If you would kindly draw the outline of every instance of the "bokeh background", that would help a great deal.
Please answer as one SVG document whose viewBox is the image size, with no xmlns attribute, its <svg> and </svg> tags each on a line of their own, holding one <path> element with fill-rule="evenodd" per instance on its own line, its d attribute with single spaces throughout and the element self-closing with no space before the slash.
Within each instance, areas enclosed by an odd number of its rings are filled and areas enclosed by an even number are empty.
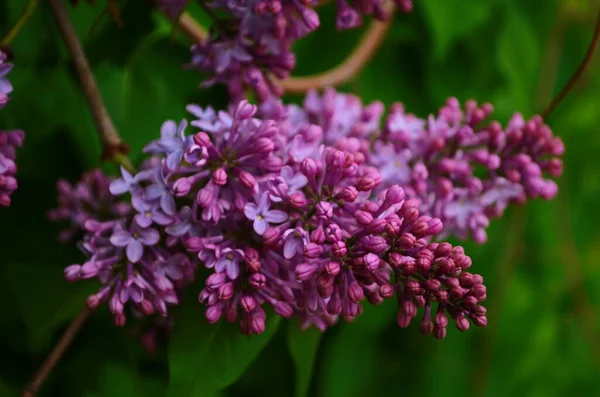
<svg viewBox="0 0 600 397">
<path fill-rule="evenodd" d="M 487 245 L 465 244 L 476 271 L 484 275 L 488 288 L 488 328 L 461 333 L 452 328 L 444 341 L 420 335 L 417 325 L 404 330 L 396 326 L 394 301 L 366 311 L 355 323 L 337 325 L 322 336 L 317 332 L 300 333 L 295 322 L 281 321 L 265 349 L 255 348 L 256 360 L 243 343 L 214 338 L 215 332 L 196 323 L 203 321 L 203 308 L 189 304 L 177 335 L 179 345 L 205 343 L 209 353 L 189 358 L 189 365 L 199 365 L 199 373 L 218 373 L 226 362 L 225 389 L 217 393 L 199 387 L 196 396 L 303 396 L 346 397 L 392 394 L 428 396 L 539 396 L 600 395 L 600 340 L 598 312 L 600 308 L 600 155 L 600 75 L 597 56 L 570 96 L 546 121 L 566 143 L 565 170 L 558 197 L 552 202 L 537 201 L 509 210 L 503 219 L 492 222 Z M 45 1 L 40 1 L 37 11 L 13 43 L 15 69 L 10 75 L 15 88 L 10 104 L 0 112 L 0 128 L 23 128 L 27 133 L 25 144 L 18 154 L 18 190 L 9 209 L 0 209 L 0 397 L 18 395 L 68 324 L 82 308 L 86 295 L 98 287 L 91 282 L 68 284 L 63 281 L 62 268 L 83 258 L 75 247 L 59 245 L 56 238 L 59 227 L 46 221 L 45 212 L 55 204 L 55 181 L 60 178 L 76 181 L 82 171 L 99 166 L 100 150 L 92 120 Z M 415 0 L 415 13 L 397 16 L 381 48 L 361 73 L 339 89 L 360 95 L 365 101 L 403 102 L 409 110 L 423 117 L 437 110 L 448 96 L 494 103 L 498 120 L 505 122 L 515 110 L 527 116 L 541 111 L 575 71 L 589 44 L 600 2 L 595 0 Z M 144 144 L 158 135 L 163 120 L 185 118 L 185 105 L 191 102 L 219 107 L 227 102 L 222 88 L 198 89 L 202 76 L 180 68 L 189 59 L 188 40 L 180 33 L 173 35 L 166 19 L 153 13 L 145 1 L 119 1 L 124 27 L 119 27 L 105 15 L 99 20 L 105 1 L 92 8 L 84 3 L 70 12 L 91 63 L 110 113 L 137 160 Z M 146 323 L 130 321 L 124 330 L 114 327 L 106 308 L 94 314 L 40 391 L 40 396 L 167 396 L 169 364 L 167 343 L 161 340 L 154 354 L 147 353 L 139 340 Z M 336 66 L 354 46 L 364 29 L 335 33 L 333 5 L 321 7 L 322 28 L 297 44 L 297 75 L 313 74 Z M 5 34 L 17 18 L 25 0 L 0 0 L 0 35 Z M 188 10 L 206 24 L 207 20 L 195 3 Z"/>
</svg>

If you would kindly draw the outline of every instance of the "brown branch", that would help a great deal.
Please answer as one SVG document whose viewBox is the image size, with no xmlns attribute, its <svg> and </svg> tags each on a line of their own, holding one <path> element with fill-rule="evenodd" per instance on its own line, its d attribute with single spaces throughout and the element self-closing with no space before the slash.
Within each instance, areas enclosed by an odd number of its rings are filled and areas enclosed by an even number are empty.
<svg viewBox="0 0 600 397">
<path fill-rule="evenodd" d="M 585 56 L 575 73 L 559 93 L 541 114 L 543 118 L 547 118 L 552 112 L 569 93 L 575 85 L 584 72 L 591 60 L 600 38 L 600 10 L 599 10 L 592 40 L 589 46 Z"/>
<path fill-rule="evenodd" d="M 111 160 L 119 162 L 127 168 L 133 168 L 125 156 L 119 156 L 127 153 L 129 149 L 127 145 L 123 143 L 110 117 L 102 100 L 101 95 L 82 47 L 74 28 L 69 18 L 68 13 L 63 0 L 50 0 L 49 3 L 58 29 L 65 43 L 76 71 L 79 77 L 84 94 L 94 120 L 101 141 L 103 146 L 102 158 L 104 161 Z"/>
<path fill-rule="evenodd" d="M 314 88 L 319 89 L 329 86 L 335 86 L 346 82 L 350 80 L 360 72 L 371 58 L 382 42 L 386 34 L 392 23 L 395 6 L 393 2 L 386 2 L 383 6 L 385 12 L 389 15 L 388 20 L 384 22 L 378 21 L 373 21 L 355 48 L 343 62 L 330 70 L 312 76 L 298 77 L 291 77 L 284 80 L 278 80 L 277 82 L 286 92 L 293 93 L 304 93 L 310 89 Z M 194 41 L 204 41 L 208 35 L 207 30 L 192 17 L 188 13 L 184 12 L 181 16 L 179 23 L 182 30 Z"/>
<path fill-rule="evenodd" d="M 92 312 L 91 310 L 86 307 L 79 314 L 71 323 L 42 365 L 36 373 L 31 381 L 22 393 L 21 397 L 34 397 L 45 380 L 64 354 L 66 350 L 70 345 L 77 334 Z"/>
<path fill-rule="evenodd" d="M 196 41 L 201 42 L 205 40 L 208 35 L 208 31 L 197 21 L 187 12 L 183 12 L 179 19 L 179 25 L 182 30 L 191 38 Z"/>
<path fill-rule="evenodd" d="M 8 46 L 14 39 L 32 15 L 36 8 L 38 0 L 29 0 L 24 7 L 20 16 L 13 28 L 9 31 L 0 44 L 3 46 Z"/>
<path fill-rule="evenodd" d="M 332 69 L 316 75 L 303 77 L 291 77 L 278 83 L 286 92 L 293 93 L 304 93 L 310 89 L 321 89 L 330 86 L 334 86 L 342 84 L 350 80 L 360 72 L 367 64 L 383 41 L 389 28 L 391 27 L 395 6 L 393 2 L 386 2 L 383 7 L 389 16 L 387 21 L 383 22 L 379 21 L 373 21 L 368 28 L 355 48 L 343 62 Z"/>
</svg>

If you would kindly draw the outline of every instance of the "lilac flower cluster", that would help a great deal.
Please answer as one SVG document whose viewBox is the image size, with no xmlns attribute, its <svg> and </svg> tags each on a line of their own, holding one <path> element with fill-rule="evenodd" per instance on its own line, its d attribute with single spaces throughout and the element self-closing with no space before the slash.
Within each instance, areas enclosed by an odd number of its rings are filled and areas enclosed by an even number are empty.
<svg viewBox="0 0 600 397">
<path fill-rule="evenodd" d="M 179 303 L 176 289 L 194 279 L 195 266 L 183 250 L 171 241 L 158 245 L 161 235 L 152 223 L 165 225 L 172 219 L 159 209 L 159 198 L 150 199 L 157 186 L 154 177 L 153 161 L 144 164 L 148 169 L 133 176 L 126 170 L 122 171 L 123 179 L 108 179 L 98 169 L 86 174 L 82 181 L 73 186 L 64 181 L 58 181 L 59 207 L 48 212 L 50 219 L 56 221 L 67 220 L 71 226 L 60 234 L 61 240 L 67 240 L 79 234 L 84 234 L 79 245 L 88 258 L 83 264 L 72 264 L 65 269 L 65 275 L 68 281 L 96 278 L 103 284 L 98 292 L 87 299 L 88 307 L 95 308 L 102 302 L 108 301 L 117 325 L 124 325 L 126 320 L 125 305 L 131 301 L 133 314 L 148 315 L 156 312 L 163 316 L 167 316 L 167 306 Z M 134 193 L 131 203 L 120 201 L 113 194 L 127 191 Z"/>
<path fill-rule="evenodd" d="M 464 112 L 453 99 L 436 115 L 424 120 L 405 114 L 401 105 L 394 105 L 382 124 L 383 106 L 379 102 L 364 107 L 358 98 L 329 90 L 322 96 L 310 92 L 303 107 L 268 101 L 259 108 L 243 100 L 227 112 L 189 105 L 195 134 L 186 136 L 187 122 L 164 122 L 159 140 L 150 143 L 144 151 L 154 156 L 135 175 L 122 168 L 122 178 L 110 180 L 95 171 L 74 187 L 60 183 L 60 208 L 52 212 L 52 219 L 71 221 L 67 236 L 83 231 L 82 246 L 88 261 L 65 268 L 67 280 L 98 278 L 103 287 L 87 301 L 92 308 L 107 300 L 118 325 L 124 324 L 127 302 L 135 314 L 167 313 L 167 305 L 178 304 L 178 290 L 193 279 L 197 265 L 211 270 L 198 299 L 206 306 L 206 319 L 212 323 L 222 318 L 237 323 L 244 334 L 257 334 L 264 331 L 267 305 L 280 317 L 300 317 L 306 327 L 313 325 L 323 330 L 340 318 L 350 322 L 362 313 L 364 301 L 377 306 L 385 299 L 395 297 L 399 305 L 397 321 L 402 328 L 409 325 L 421 307 L 420 330 L 443 339 L 451 317 L 460 331 L 487 324 L 485 307 L 486 289 L 481 276 L 468 272 L 472 264 L 462 248 L 434 240 L 445 232 L 465 237 L 468 231 L 478 238 L 470 219 L 498 216 L 509 201 L 521 201 L 528 197 L 551 197 L 557 191 L 542 172 L 558 176 L 561 145 L 537 117 L 527 122 L 515 116 L 504 130 L 495 122 L 482 125 L 492 108 L 468 103 Z M 480 205 L 477 214 L 470 214 L 463 225 L 451 209 L 467 197 Z M 475 167 L 483 167 L 487 173 L 475 178 Z M 118 202 L 112 195 L 127 194 L 130 199 Z M 451 227 L 443 233 L 443 222 Z"/>
<path fill-rule="evenodd" d="M 522 203 L 531 198 L 551 199 L 557 194 L 557 184 L 550 178 L 560 176 L 563 169 L 561 158 L 564 151 L 563 143 L 537 115 L 527 121 L 517 112 L 504 129 L 498 121 L 486 121 L 493 109 L 491 104 L 478 105 L 473 101 L 467 101 L 463 110 L 456 98 L 450 98 L 437 114 L 422 119 L 405 112 L 403 104 L 395 103 L 382 123 L 383 106 L 378 101 L 364 107 L 358 97 L 337 93 L 331 88 L 320 97 L 314 92 L 308 93 L 303 108 L 291 106 L 287 109 L 295 123 L 312 122 L 324 126 L 324 142 L 354 152 L 380 171 L 383 182 L 381 188 L 397 184 L 403 187 L 408 198 L 418 199 L 421 212 L 441 219 L 444 223 L 443 237 L 451 234 L 462 239 L 472 236 L 477 243 L 486 242 L 486 232 L 490 219 L 499 218 L 509 203 Z M 292 148 L 305 147 L 302 137 L 295 136 Z"/>
<path fill-rule="evenodd" d="M 17 188 L 17 181 L 15 177 L 17 169 L 15 161 L 16 155 L 16 149 L 22 146 L 25 134 L 20 130 L 12 130 L 4 131 L 0 130 L 0 206 L 8 207 L 11 203 L 11 195 Z M 8 103 L 8 96 L 12 91 L 13 88 L 6 76 L 11 70 L 13 66 L 8 60 L 7 54 L 0 49 L 0 110 Z"/>
<path fill-rule="evenodd" d="M 210 76 L 205 85 L 220 83 L 227 85 L 233 101 L 243 100 L 246 89 L 252 89 L 261 103 L 271 98 L 281 96 L 281 89 L 273 79 L 286 79 L 295 66 L 295 57 L 291 50 L 293 42 L 318 28 L 320 24 L 319 17 L 314 8 L 319 4 L 319 0 L 217 0 L 208 6 L 224 15 L 225 18 L 213 15 L 215 29 L 204 42 L 197 43 L 192 48 L 191 66 L 200 70 Z M 338 29 L 354 28 L 362 23 L 362 15 L 371 15 L 383 21 L 389 17 L 382 0 L 347 1 L 340 0 L 336 2 L 338 9 L 336 24 Z M 173 17 L 179 14 L 185 5 L 185 1 L 175 0 L 156 0 L 159 8 Z M 412 0 L 395 0 L 400 11 L 407 12 L 412 11 Z"/>
</svg>

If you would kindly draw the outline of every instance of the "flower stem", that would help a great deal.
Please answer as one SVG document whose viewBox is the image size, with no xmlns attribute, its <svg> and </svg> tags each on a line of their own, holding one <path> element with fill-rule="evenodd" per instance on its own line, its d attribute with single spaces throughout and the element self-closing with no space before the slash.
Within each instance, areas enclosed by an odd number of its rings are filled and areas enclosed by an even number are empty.
<svg viewBox="0 0 600 397">
<path fill-rule="evenodd" d="M 388 20 L 384 22 L 378 21 L 373 21 L 364 34 L 357 45 L 347 58 L 340 64 L 329 70 L 315 75 L 302 77 L 291 77 L 279 83 L 286 92 L 293 93 L 304 93 L 311 89 L 321 89 L 330 86 L 336 86 L 344 83 L 350 80 L 360 72 L 364 68 L 384 39 L 388 30 L 391 26 L 395 6 L 393 2 L 386 2 L 383 6 L 389 16 Z"/>
<path fill-rule="evenodd" d="M 103 146 L 102 157 L 104 161 L 111 160 L 129 169 L 134 169 L 128 158 L 125 156 L 129 150 L 128 146 L 123 142 L 116 129 L 110 117 L 104 104 L 99 90 L 84 52 L 81 44 L 77 36 L 74 28 L 70 20 L 63 0 L 50 0 L 49 3 L 58 29 L 67 48 L 74 66 L 79 77 L 84 94 L 92 115 L 101 141 Z"/>
<path fill-rule="evenodd" d="M 42 365 L 36 373 L 21 395 L 23 397 L 34 397 L 41 386 L 50 373 L 60 360 L 92 312 L 89 308 L 85 307 L 71 323 Z"/>
<path fill-rule="evenodd" d="M 548 117 L 552 112 L 564 99 L 572 89 L 583 74 L 586 68 L 592 59 L 595 50 L 600 39 L 600 11 L 599 9 L 594 32 L 592 39 L 585 56 L 575 73 L 559 93 L 541 114 L 544 119 Z"/>
<path fill-rule="evenodd" d="M 36 8 L 38 0 L 29 0 L 26 5 L 25 5 L 17 22 L 4 38 L 2 40 L 0 44 L 3 46 L 7 46 L 11 43 L 28 20 L 31 16 Z"/>
</svg>

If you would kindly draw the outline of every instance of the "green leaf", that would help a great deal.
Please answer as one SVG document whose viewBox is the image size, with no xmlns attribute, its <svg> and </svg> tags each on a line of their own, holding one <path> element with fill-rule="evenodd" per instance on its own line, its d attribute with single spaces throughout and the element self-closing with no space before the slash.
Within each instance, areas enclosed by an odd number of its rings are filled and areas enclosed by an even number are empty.
<svg viewBox="0 0 600 397">
<path fill-rule="evenodd" d="M 428 0 L 418 3 L 423 9 L 427 20 L 433 33 L 434 47 L 434 52 L 435 56 L 438 60 L 444 58 L 454 43 L 458 40 L 474 32 L 479 27 L 489 21 L 492 15 L 492 1 L 470 0 Z"/>
<path fill-rule="evenodd" d="M 35 352 L 44 347 L 50 340 L 54 331 L 60 326 L 75 316 L 85 305 L 86 299 L 96 288 L 91 282 L 67 283 L 64 279 L 62 269 L 56 266 L 19 263 L 7 265 L 4 269 L 5 273 L 5 281 L 12 289 L 26 327 L 29 334 L 30 350 Z"/>
<path fill-rule="evenodd" d="M 296 382 L 295 397 L 302 397 L 307 396 L 309 391 L 316 357 L 322 333 L 314 327 L 306 330 L 301 330 L 297 323 L 290 324 L 288 335 L 288 348 L 296 369 Z"/>
<path fill-rule="evenodd" d="M 505 113 L 509 108 L 513 111 L 517 110 L 526 114 L 531 114 L 538 81 L 541 61 L 540 51 L 540 45 L 531 26 L 529 18 L 513 5 L 506 3 L 506 20 L 502 31 L 498 38 L 497 60 L 502 71 L 509 83 L 507 92 L 503 93 L 500 100 L 495 103 L 500 113 Z"/>
<path fill-rule="evenodd" d="M 222 319 L 216 324 L 208 324 L 203 313 L 203 309 L 198 303 L 196 299 L 187 299 L 176 319 L 176 324 L 170 340 L 169 353 L 170 381 L 167 396 L 172 397 L 181 397 L 204 396 L 229 386 L 239 378 L 267 344 L 275 333 L 279 322 L 279 317 L 273 314 L 267 315 L 266 329 L 261 335 L 243 335 L 236 324 L 231 324 Z"/>
</svg>

